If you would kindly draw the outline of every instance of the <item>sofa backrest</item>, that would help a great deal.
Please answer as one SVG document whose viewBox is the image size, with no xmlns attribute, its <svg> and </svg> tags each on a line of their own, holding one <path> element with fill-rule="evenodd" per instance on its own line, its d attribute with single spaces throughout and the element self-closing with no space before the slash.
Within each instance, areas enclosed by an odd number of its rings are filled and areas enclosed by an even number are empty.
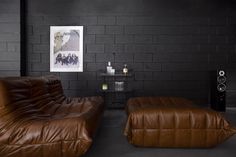
<svg viewBox="0 0 236 157">
<path fill-rule="evenodd" d="M 41 111 L 45 110 L 45 108 L 49 107 L 55 103 L 52 98 L 49 92 L 48 91 L 48 86 L 44 79 L 45 78 L 38 77 L 40 78 L 35 77 L 31 77 L 30 79 L 29 77 L 29 81 L 31 85 L 30 91 L 30 98 L 29 98 L 31 103 L 35 105 L 35 108 L 41 110 Z"/>
<path fill-rule="evenodd" d="M 30 120 L 34 120 L 39 118 L 49 118 L 53 114 L 50 109 L 55 108 L 58 103 L 58 101 L 62 101 L 66 99 L 63 92 L 60 80 L 55 77 L 9 77 L 5 78 L 0 78 L 0 134 L 4 134 L 5 130 L 10 129 L 13 123 L 24 123 Z M 55 99 L 59 99 L 56 102 Z"/>
<path fill-rule="evenodd" d="M 12 78 L 4 78 L 0 79 L 0 108 L 4 108 L 4 107 L 9 105 L 10 104 L 20 104 L 20 102 L 29 103 L 30 103 L 29 100 L 31 93 L 31 84 L 29 80 L 28 79 L 20 78 L 16 78 L 10 77 Z M 11 106 L 14 107 L 18 107 L 16 106 Z"/>
<path fill-rule="evenodd" d="M 6 78 L 1 78 L 0 81 L 0 133 L 3 131 L 2 128 L 10 128 L 13 123 L 24 120 L 28 119 L 28 117 L 34 117 L 34 115 L 38 115 L 41 112 L 39 108 L 36 104 L 32 103 L 31 94 L 32 96 L 32 86 L 31 82 L 28 78 L 18 77 L 10 77 Z"/>
<path fill-rule="evenodd" d="M 61 82 L 57 77 L 53 76 L 48 76 L 44 77 L 12 77 L 0 78 L 0 134 L 5 131 L 1 128 L 10 128 L 12 123 L 21 122 L 26 121 L 30 119 L 34 119 L 36 117 L 43 117 L 41 118 L 47 117 L 51 115 L 50 108 L 67 98 L 64 95 L 62 87 Z"/>
<path fill-rule="evenodd" d="M 67 98 L 64 96 L 63 89 L 61 83 L 61 82 L 57 77 L 53 76 L 47 76 L 43 77 L 13 77 L 1 78 L 0 81 L 0 109 L 6 106 L 13 108 L 25 107 L 28 105 L 34 106 L 37 109 L 43 110 L 47 105 L 48 104 L 52 105 L 52 104 L 63 101 L 63 100 Z"/>
<path fill-rule="evenodd" d="M 66 99 L 65 95 L 64 94 L 62 85 L 60 79 L 54 75 L 50 75 L 42 77 L 45 79 L 47 85 L 47 89 L 50 95 L 53 100 L 60 103 L 61 102 Z"/>
</svg>

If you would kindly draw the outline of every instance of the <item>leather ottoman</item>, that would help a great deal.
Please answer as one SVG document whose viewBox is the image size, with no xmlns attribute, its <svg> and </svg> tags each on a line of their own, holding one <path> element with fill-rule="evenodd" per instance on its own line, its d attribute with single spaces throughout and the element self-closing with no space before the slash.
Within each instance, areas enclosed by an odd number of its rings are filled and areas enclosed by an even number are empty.
<svg viewBox="0 0 236 157">
<path fill-rule="evenodd" d="M 126 109 L 128 117 L 124 133 L 130 143 L 136 146 L 149 147 L 159 147 L 182 148 L 204 148 L 213 147 L 220 143 L 224 141 L 235 133 L 236 133 L 236 129 L 230 126 L 230 125 L 221 114 L 215 111 L 205 108 L 201 108 L 194 105 L 192 101 L 183 98 L 173 97 L 138 97 L 129 99 L 127 103 Z"/>
</svg>

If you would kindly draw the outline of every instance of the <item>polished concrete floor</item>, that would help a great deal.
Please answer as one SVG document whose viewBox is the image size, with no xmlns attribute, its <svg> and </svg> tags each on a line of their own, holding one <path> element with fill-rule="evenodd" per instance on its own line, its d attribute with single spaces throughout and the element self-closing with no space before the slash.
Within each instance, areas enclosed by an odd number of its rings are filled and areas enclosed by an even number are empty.
<svg viewBox="0 0 236 157">
<path fill-rule="evenodd" d="M 124 111 L 120 110 L 109 110 L 105 111 L 103 120 L 100 128 L 97 134 L 93 144 L 91 148 L 88 152 L 84 157 L 235 157 L 236 155 L 236 135 L 235 135 L 223 143 L 214 148 L 208 149 L 174 149 L 152 148 L 143 148 L 135 147 L 127 142 L 126 138 L 123 134 L 123 131 L 126 117 Z M 236 109 L 231 109 L 227 110 L 225 115 L 228 120 L 236 127 Z"/>
</svg>

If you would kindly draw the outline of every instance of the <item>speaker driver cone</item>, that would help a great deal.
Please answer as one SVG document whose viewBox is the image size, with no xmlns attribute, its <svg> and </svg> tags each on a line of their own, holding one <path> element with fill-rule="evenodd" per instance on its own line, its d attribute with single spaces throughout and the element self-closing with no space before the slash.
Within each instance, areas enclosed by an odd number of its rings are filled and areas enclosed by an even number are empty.
<svg viewBox="0 0 236 157">
<path fill-rule="evenodd" d="M 218 83 L 220 83 L 221 84 L 226 82 L 226 77 L 224 76 L 218 76 L 217 79 Z"/>
<path fill-rule="evenodd" d="M 226 73 L 222 70 L 220 70 L 219 73 L 220 76 L 224 76 L 225 74 Z"/>
<path fill-rule="evenodd" d="M 217 90 L 220 92 L 222 92 L 226 91 L 226 85 L 224 84 L 220 84 L 217 86 Z"/>
</svg>

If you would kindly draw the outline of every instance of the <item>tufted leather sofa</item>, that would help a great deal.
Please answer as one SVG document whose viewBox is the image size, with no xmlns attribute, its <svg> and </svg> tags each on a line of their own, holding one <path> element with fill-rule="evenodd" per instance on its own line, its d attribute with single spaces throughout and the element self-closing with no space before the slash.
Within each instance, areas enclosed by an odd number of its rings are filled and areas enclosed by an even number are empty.
<svg viewBox="0 0 236 157">
<path fill-rule="evenodd" d="M 126 135 L 129 142 L 137 146 L 148 147 L 192 148 L 204 148 L 213 147 L 229 138 L 231 136 L 236 133 L 236 129 L 231 126 L 220 113 L 212 110 L 195 106 L 192 101 L 183 98 L 173 97 L 139 97 L 135 98 L 132 98 L 128 100 L 126 108 L 128 117 L 124 133 Z"/>
<path fill-rule="evenodd" d="M 100 97 L 92 97 L 68 98 L 64 96 L 60 80 L 54 76 L 49 76 L 47 77 L 17 77 L 1 78 L 0 81 L 0 156 L 3 157 L 60 157 L 77 157 L 83 154 L 88 150 L 92 143 L 93 137 L 98 126 L 103 112 L 103 99 Z"/>
</svg>

